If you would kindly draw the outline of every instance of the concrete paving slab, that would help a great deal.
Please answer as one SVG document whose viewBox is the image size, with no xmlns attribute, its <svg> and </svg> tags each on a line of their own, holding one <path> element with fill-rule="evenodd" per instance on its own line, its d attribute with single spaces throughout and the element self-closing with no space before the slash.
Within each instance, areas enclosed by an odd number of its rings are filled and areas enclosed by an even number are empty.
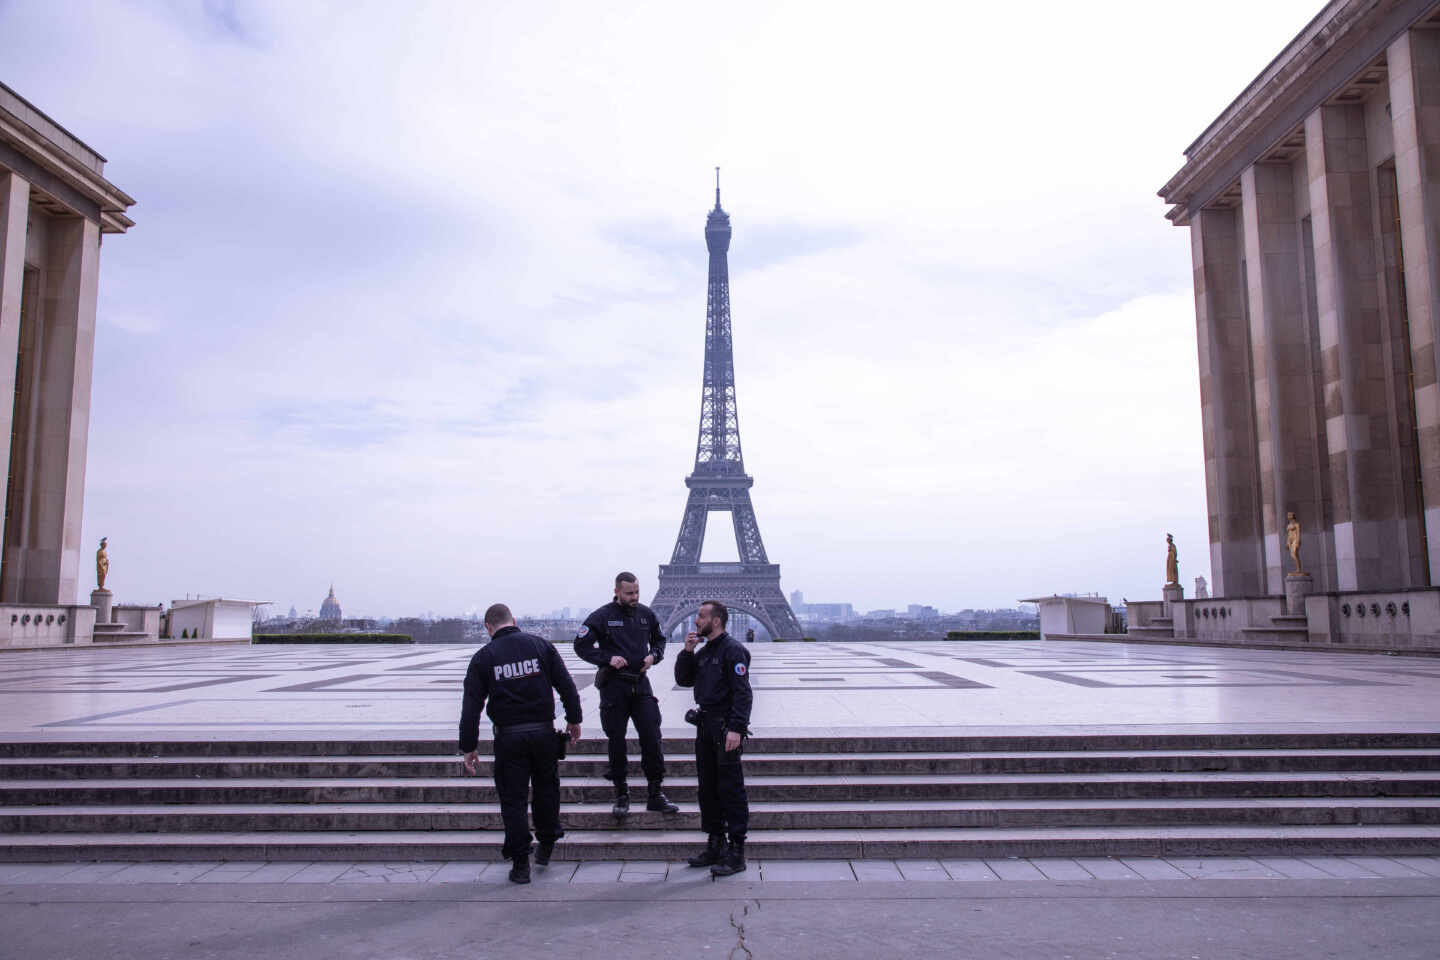
<svg viewBox="0 0 1440 960">
<path fill-rule="evenodd" d="M 259 869 L 243 878 L 238 882 L 249 883 L 284 883 L 311 865 L 309 861 L 276 861 L 267 863 Z"/>
<path fill-rule="evenodd" d="M 484 869 L 489 866 L 489 862 L 459 861 L 446 862 L 429 878 L 428 883 L 476 883 Z"/>
<path fill-rule="evenodd" d="M 213 883 L 238 882 L 264 867 L 266 863 L 259 861 L 244 862 L 240 861 L 231 861 L 218 864 L 215 868 L 194 878 L 193 882 L 202 883 Z"/>
<path fill-rule="evenodd" d="M 624 863 L 620 861 L 590 861 L 580 863 L 572 877 L 572 883 L 618 883 Z"/>
<path fill-rule="evenodd" d="M 1284 857 L 1256 857 L 1255 860 L 1267 868 L 1289 879 L 1325 879 L 1331 876 L 1324 871 L 1298 858 Z"/>
<path fill-rule="evenodd" d="M 992 859 L 988 858 L 984 861 L 995 874 L 1003 880 L 1018 880 L 1022 881 L 1046 879 L 1044 874 L 1028 861 L 1020 859 Z"/>
<path fill-rule="evenodd" d="M 1191 877 L 1197 879 L 1221 878 L 1226 879 L 1282 879 L 1284 874 L 1271 869 L 1251 858 L 1188 858 L 1166 857 L 1166 861 Z"/>
<path fill-rule="evenodd" d="M 664 861 L 626 861 L 622 867 L 619 879 L 621 883 L 650 883 L 663 882 L 668 870 L 668 864 Z"/>
<path fill-rule="evenodd" d="M 764 882 L 785 882 L 808 881 L 831 882 L 836 881 L 855 882 L 855 874 L 848 861 L 818 861 L 766 861 L 761 866 L 761 877 Z"/>
<path fill-rule="evenodd" d="M 1107 857 L 1096 857 L 1094 858 L 1075 858 L 1075 862 L 1098 880 L 1135 880 L 1144 879 L 1118 859 Z"/>
<path fill-rule="evenodd" d="M 1379 878 L 1379 874 L 1359 864 L 1354 863 L 1342 857 L 1318 856 L 1307 856 L 1302 858 L 1305 862 L 1324 871 L 1334 877 L 1344 879 L 1374 879 Z"/>
<path fill-rule="evenodd" d="M 938 860 L 905 859 L 894 861 L 902 876 L 907 881 L 942 881 L 950 879 L 950 875 Z"/>
<path fill-rule="evenodd" d="M 285 880 L 286 883 L 330 883 L 336 880 L 352 868 L 355 864 L 346 862 L 322 862 L 311 863 Z"/>
<path fill-rule="evenodd" d="M 1440 857 L 1410 856 L 1392 856 L 1391 859 L 1427 875 L 1433 877 L 1440 877 Z"/>
<path fill-rule="evenodd" d="M 1057 858 L 1031 858 L 1030 863 L 1046 877 L 1051 880 L 1068 882 L 1075 881 L 1087 881 L 1095 879 L 1087 870 L 1073 859 Z"/>
<path fill-rule="evenodd" d="M 163 862 L 137 863 L 106 878 L 106 883 L 185 883 L 219 866 L 219 861 L 211 862 Z"/>
<path fill-rule="evenodd" d="M 127 863 L 107 862 L 98 862 L 86 864 L 71 872 L 64 874 L 54 882 L 71 884 L 100 883 L 131 865 Z"/>
<path fill-rule="evenodd" d="M 1343 859 L 1369 870 L 1383 877 L 1409 877 L 1426 876 L 1424 872 L 1399 862 L 1391 858 L 1375 856 L 1347 856 Z"/>
<path fill-rule="evenodd" d="M 82 869 L 85 865 L 73 862 L 69 863 L 21 863 L 0 865 L 0 883 L 13 883 L 22 884 L 51 882 L 59 880 Z M 112 873 L 129 865 L 118 865 Z"/>
<path fill-rule="evenodd" d="M 356 863 L 338 877 L 335 882 L 344 883 L 424 883 L 441 868 L 441 864 L 429 863 Z"/>
<path fill-rule="evenodd" d="M 904 882 L 904 876 L 893 861 L 879 860 L 865 860 L 850 862 L 858 882 Z"/>
<path fill-rule="evenodd" d="M 946 872 L 952 880 L 967 882 L 991 881 L 999 879 L 997 874 L 981 859 L 949 859 L 940 861 Z"/>
<path fill-rule="evenodd" d="M 1121 858 L 1122 863 L 1145 879 L 1150 880 L 1185 880 L 1192 879 L 1187 874 L 1160 858 Z"/>
</svg>

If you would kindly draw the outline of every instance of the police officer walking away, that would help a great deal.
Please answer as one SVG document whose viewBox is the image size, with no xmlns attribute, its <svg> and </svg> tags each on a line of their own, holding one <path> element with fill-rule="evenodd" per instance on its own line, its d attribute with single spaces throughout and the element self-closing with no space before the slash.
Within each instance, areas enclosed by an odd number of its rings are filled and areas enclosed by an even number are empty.
<svg viewBox="0 0 1440 960">
<path fill-rule="evenodd" d="M 674 671 L 678 686 L 693 687 L 698 712 L 695 744 L 701 825 L 708 835 L 706 850 L 687 861 L 693 867 L 709 866 L 713 876 L 728 876 L 745 870 L 744 847 L 748 824 L 748 802 L 741 763 L 743 740 L 748 734 L 753 696 L 749 678 L 750 652 L 727 632 L 728 610 L 721 602 L 712 600 L 701 604 L 696 617 L 696 630 L 686 636 L 684 650 L 676 657 Z M 696 647 L 702 638 L 707 642 L 697 652 Z"/>
<path fill-rule="evenodd" d="M 561 744 L 553 725 L 555 710 L 553 690 L 561 694 L 570 744 L 577 742 L 581 733 L 582 711 L 577 689 L 557 649 L 549 641 L 519 630 L 508 606 L 498 603 L 487 608 L 483 623 L 492 640 L 473 655 L 465 677 L 458 743 L 467 773 L 476 772 L 480 712 L 487 705 L 494 732 L 494 779 L 499 797 L 505 837 L 501 855 L 511 861 L 510 882 L 530 883 L 531 834 L 526 819 L 526 799 L 533 786 L 533 817 L 539 844 L 534 854 L 537 864 L 548 865 L 556 842 L 564 833 L 559 820 L 559 759 Z"/>
<path fill-rule="evenodd" d="M 618 820 L 629 813 L 626 741 L 627 724 L 633 721 L 640 744 L 642 768 L 649 784 L 646 809 L 672 815 L 680 809 L 663 794 L 664 764 L 660 730 L 661 718 L 658 703 L 646 674 L 650 667 L 662 660 L 666 642 L 654 612 L 639 601 L 639 582 L 633 573 L 623 571 L 615 576 L 614 600 L 591 613 L 579 629 L 573 647 L 582 659 L 599 667 L 594 684 L 600 691 L 600 722 L 608 740 L 609 771 L 606 776 L 614 784 L 615 798 L 612 813 Z"/>
</svg>

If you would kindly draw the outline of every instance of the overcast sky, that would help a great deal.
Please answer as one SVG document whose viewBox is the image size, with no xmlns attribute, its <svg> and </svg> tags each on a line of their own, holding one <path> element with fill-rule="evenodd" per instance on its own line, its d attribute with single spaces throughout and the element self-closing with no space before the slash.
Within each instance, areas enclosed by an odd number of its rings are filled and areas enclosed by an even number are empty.
<svg viewBox="0 0 1440 960">
<path fill-rule="evenodd" d="M 704 221 L 718 164 L 734 232 L 730 261 L 741 436 L 760 528 L 785 590 L 870 608 L 1012 606 L 1018 597 L 1075 591 L 1158 600 L 1168 531 L 1178 540 L 1183 584 L 1209 571 L 1188 233 L 1169 224 L 1157 193 L 1201 131 L 1321 8 L 1315 0 L 1161 2 L 880 3 L 74 2 L 0 0 L 0 79 L 108 158 L 106 176 L 137 199 L 129 234 L 104 238 L 84 524 L 85 556 L 107 535 L 117 601 L 157 602 L 202 592 L 315 610 L 332 580 L 348 615 L 459 614 L 501 599 L 528 613 L 603 602 L 616 569 L 635 569 L 647 600 L 674 545 L 694 456 L 705 319 Z M 704 560 L 734 558 L 728 517 L 715 514 Z"/>
</svg>

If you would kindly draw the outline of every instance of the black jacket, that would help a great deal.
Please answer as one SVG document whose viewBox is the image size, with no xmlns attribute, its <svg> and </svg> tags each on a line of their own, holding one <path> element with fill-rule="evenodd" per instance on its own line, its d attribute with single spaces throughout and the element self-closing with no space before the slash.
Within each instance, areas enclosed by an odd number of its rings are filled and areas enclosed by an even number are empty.
<svg viewBox="0 0 1440 960">
<path fill-rule="evenodd" d="M 618 655 L 626 659 L 628 665 L 618 672 L 623 677 L 638 678 L 641 674 L 642 660 L 648 655 L 653 657 L 653 664 L 658 664 L 663 658 L 666 641 L 654 612 L 643 604 L 627 607 L 612 601 L 591 613 L 583 623 L 574 642 L 574 649 L 581 658 L 597 666 L 608 665 L 612 657 Z"/>
<path fill-rule="evenodd" d="M 714 713 L 723 716 L 725 729 L 748 735 L 753 696 L 749 675 L 750 651 L 727 633 L 723 633 L 693 651 L 681 651 L 676 657 L 674 669 L 676 683 L 683 687 L 693 687 L 696 702 L 706 714 Z"/>
<path fill-rule="evenodd" d="M 577 689 L 557 649 L 548 641 L 510 626 L 498 631 L 487 644 L 473 655 L 466 673 L 459 730 L 459 749 L 464 754 L 476 749 L 480 714 L 488 699 L 488 714 L 493 724 L 500 726 L 552 722 L 555 715 L 554 690 L 560 693 L 567 723 L 582 723 L 582 711 Z"/>
</svg>

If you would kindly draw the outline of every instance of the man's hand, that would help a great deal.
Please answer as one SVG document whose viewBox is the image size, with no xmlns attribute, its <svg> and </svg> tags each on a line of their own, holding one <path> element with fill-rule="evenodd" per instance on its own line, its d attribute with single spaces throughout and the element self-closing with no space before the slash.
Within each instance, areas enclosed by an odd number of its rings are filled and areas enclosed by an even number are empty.
<svg viewBox="0 0 1440 960">
<path fill-rule="evenodd" d="M 740 748 L 742 740 L 742 735 L 736 731 L 727 731 L 725 736 L 724 747 L 725 752 L 732 752 Z"/>
<path fill-rule="evenodd" d="M 569 741 L 572 746 L 577 743 L 581 736 L 581 724 L 566 724 L 566 731 L 569 736 Z"/>
<path fill-rule="evenodd" d="M 610 666 L 617 670 L 622 669 L 628 665 L 628 661 L 623 657 L 617 655 L 610 658 Z"/>
<path fill-rule="evenodd" d="M 686 634 L 684 643 L 684 647 L 687 652 L 694 652 L 699 640 L 698 632 L 691 631 Z"/>
<path fill-rule="evenodd" d="M 473 775 L 477 772 L 478 752 L 472 750 L 464 755 L 462 762 L 466 772 Z"/>
<path fill-rule="evenodd" d="M 642 673 L 648 670 L 654 663 L 654 655 L 647 655 L 642 661 L 641 673 Z"/>
</svg>

